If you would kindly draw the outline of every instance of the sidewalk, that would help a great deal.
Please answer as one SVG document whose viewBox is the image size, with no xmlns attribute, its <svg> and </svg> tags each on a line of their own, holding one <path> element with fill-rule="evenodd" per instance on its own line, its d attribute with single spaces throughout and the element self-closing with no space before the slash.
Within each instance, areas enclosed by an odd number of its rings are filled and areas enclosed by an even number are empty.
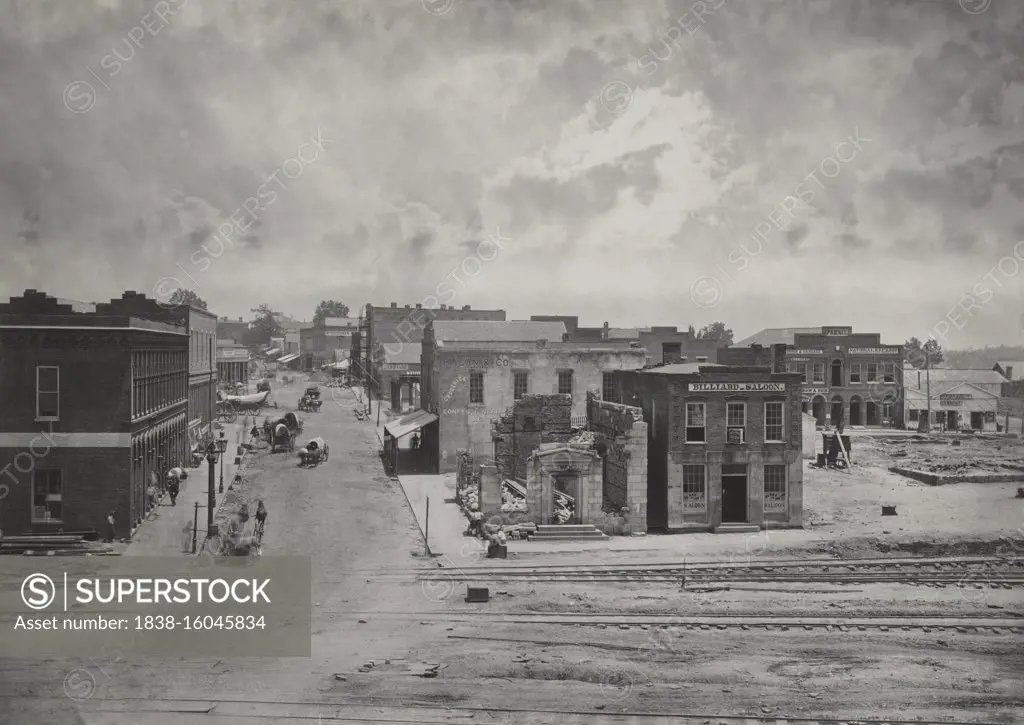
<svg viewBox="0 0 1024 725">
<path fill-rule="evenodd" d="M 468 525 L 468 520 L 454 500 L 456 493 L 456 473 L 435 475 L 404 475 L 399 478 L 400 485 L 409 503 L 422 535 L 428 535 L 427 542 L 432 555 L 445 555 L 456 560 L 466 555 L 463 549 L 467 543 L 474 544 L 474 539 L 462 536 Z M 429 516 L 429 533 L 427 523 L 427 499 L 430 503 Z M 476 549 L 480 548 L 477 541 Z"/>
<path fill-rule="evenodd" d="M 198 519 L 197 546 L 201 548 L 207 524 L 207 507 L 209 464 L 204 460 L 199 467 L 187 469 L 188 477 L 181 484 L 176 506 L 171 506 L 169 496 L 165 495 L 150 514 L 134 532 L 132 540 L 123 553 L 129 556 L 171 556 L 191 552 L 191 527 L 195 514 L 195 503 L 199 502 Z M 240 419 L 238 423 L 220 424 L 229 442 L 223 464 L 225 494 L 233 479 L 235 471 L 234 461 L 238 446 L 243 440 L 244 430 Z M 221 463 L 215 464 L 215 492 L 216 506 L 220 506 L 224 496 L 219 491 Z M 190 530 L 185 533 L 186 526 Z"/>
</svg>

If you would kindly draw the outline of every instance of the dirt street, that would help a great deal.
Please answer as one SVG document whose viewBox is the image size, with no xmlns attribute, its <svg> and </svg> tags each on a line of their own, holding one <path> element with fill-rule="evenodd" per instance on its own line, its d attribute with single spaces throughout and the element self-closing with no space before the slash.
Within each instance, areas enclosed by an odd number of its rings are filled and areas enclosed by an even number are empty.
<svg viewBox="0 0 1024 725">
<path fill-rule="evenodd" d="M 561 711 L 593 714 L 642 713 L 773 717 L 894 718 L 1013 723 L 1024 713 L 1024 635 L 982 632 L 833 631 L 656 628 L 645 625 L 573 626 L 487 623 L 470 612 L 636 612 L 677 614 L 874 614 L 907 611 L 947 616 L 1024 614 L 1018 588 L 966 598 L 960 590 L 874 584 L 827 593 L 730 591 L 697 595 L 667 585 L 534 583 L 491 586 L 490 604 L 465 604 L 463 582 L 439 588 L 387 573 L 438 568 L 423 558 L 419 532 L 399 486 L 382 474 L 373 424 L 355 419 L 351 393 L 325 391 L 322 412 L 300 414 L 307 426 L 299 442 L 319 434 L 331 445 L 330 461 L 310 470 L 298 469 L 294 455 L 262 453 L 243 489 L 252 500 L 263 498 L 269 511 L 263 555 L 307 555 L 313 561 L 313 656 L 308 659 L 185 660 L 116 662 L 4 660 L 0 686 L 0 722 L 22 725 L 47 722 L 155 725 L 293 721 L 442 722 L 455 720 L 455 710 L 437 712 L 436 707 Z M 92 673 L 96 691 L 79 703 L 67 696 L 67 677 L 77 669 Z M 423 716 L 389 715 L 388 706 L 423 706 Z M 282 402 L 297 398 L 304 380 L 277 395 Z M 521 714 L 515 722 L 540 721 Z"/>
</svg>

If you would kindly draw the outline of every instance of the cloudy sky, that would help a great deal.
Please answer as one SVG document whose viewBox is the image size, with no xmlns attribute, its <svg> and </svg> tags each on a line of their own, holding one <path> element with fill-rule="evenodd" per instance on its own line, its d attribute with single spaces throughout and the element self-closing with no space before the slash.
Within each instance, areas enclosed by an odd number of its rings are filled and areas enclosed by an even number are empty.
<svg viewBox="0 0 1024 725">
<path fill-rule="evenodd" d="M 36 288 L 67 299 L 103 300 L 129 289 L 160 296 L 179 283 L 194 290 L 219 314 L 244 315 L 261 302 L 306 319 L 324 297 L 358 304 L 433 301 L 505 308 L 514 319 L 536 314 L 577 314 L 586 325 L 704 324 L 721 318 L 742 338 L 761 328 L 829 324 L 881 332 L 886 343 L 927 336 L 946 318 L 948 347 L 1024 342 L 1024 262 L 1012 259 L 1024 232 L 1024 4 L 1013 0 L 685 0 L 165 0 L 0 0 L 0 297 Z M 220 227 L 232 231 L 226 247 L 211 237 Z"/>
</svg>

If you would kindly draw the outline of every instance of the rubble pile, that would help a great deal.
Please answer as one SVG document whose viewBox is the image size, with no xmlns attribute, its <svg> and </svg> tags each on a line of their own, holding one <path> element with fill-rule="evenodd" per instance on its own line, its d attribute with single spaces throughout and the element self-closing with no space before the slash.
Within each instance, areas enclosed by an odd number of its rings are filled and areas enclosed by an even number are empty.
<svg viewBox="0 0 1024 725">
<path fill-rule="evenodd" d="M 568 442 L 570 445 L 592 447 L 598 442 L 598 434 L 591 431 L 581 431 L 570 438 Z"/>
<path fill-rule="evenodd" d="M 563 524 L 572 519 L 575 509 L 575 502 L 574 498 L 565 493 L 558 491 L 553 491 L 555 508 L 554 512 L 554 516 L 558 524 Z"/>
<path fill-rule="evenodd" d="M 502 482 L 502 504 L 501 508 L 502 512 L 528 511 L 525 487 L 513 480 L 507 479 Z"/>
</svg>

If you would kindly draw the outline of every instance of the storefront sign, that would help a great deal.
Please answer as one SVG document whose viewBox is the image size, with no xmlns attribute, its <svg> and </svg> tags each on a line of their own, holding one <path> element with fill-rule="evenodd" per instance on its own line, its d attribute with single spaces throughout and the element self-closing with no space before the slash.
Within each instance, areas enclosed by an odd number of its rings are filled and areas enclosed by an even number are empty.
<svg viewBox="0 0 1024 725">
<path fill-rule="evenodd" d="M 792 358 L 787 358 L 787 362 L 809 362 L 810 360 L 809 358 L 801 357 L 790 357 Z"/>
<path fill-rule="evenodd" d="M 819 355 L 824 354 L 824 350 L 810 349 L 794 349 L 789 351 L 789 354 L 796 355 Z"/>
<path fill-rule="evenodd" d="M 383 370 L 388 371 L 407 371 L 410 367 L 406 364 L 397 364 L 387 363 L 383 365 Z"/>
<path fill-rule="evenodd" d="M 803 387 L 801 393 L 806 396 L 821 395 L 827 395 L 829 389 L 826 387 Z"/>
<path fill-rule="evenodd" d="M 940 398 L 940 405 L 946 407 L 959 407 L 963 405 L 964 401 L 963 399 L 956 399 Z"/>
<path fill-rule="evenodd" d="M 894 355 L 901 354 L 901 349 L 897 347 L 887 347 L 885 348 L 852 348 L 848 349 L 848 354 L 857 355 Z"/>
<path fill-rule="evenodd" d="M 822 335 L 833 337 L 840 337 L 852 335 L 852 327 L 822 327 Z"/>
<path fill-rule="evenodd" d="M 973 398 L 973 394 L 940 394 L 940 400 L 944 401 L 949 400 L 964 400 Z"/>
<path fill-rule="evenodd" d="M 754 383 L 690 383 L 687 388 L 692 392 L 784 392 L 786 388 L 786 383 Z"/>
</svg>

